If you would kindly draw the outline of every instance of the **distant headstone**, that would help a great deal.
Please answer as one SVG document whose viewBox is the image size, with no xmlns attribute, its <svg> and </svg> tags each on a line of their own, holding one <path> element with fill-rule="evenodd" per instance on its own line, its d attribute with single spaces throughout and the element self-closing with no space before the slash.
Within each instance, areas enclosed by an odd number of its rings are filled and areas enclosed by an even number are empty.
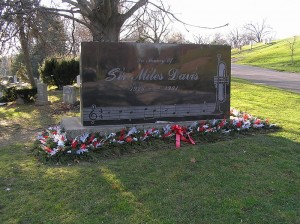
<svg viewBox="0 0 300 224">
<path fill-rule="evenodd" d="M 74 104 L 76 101 L 76 87 L 68 85 L 69 86 L 63 86 L 63 102 L 67 104 Z"/>
<path fill-rule="evenodd" d="M 14 80 L 14 83 L 18 83 L 18 79 L 16 75 L 13 76 Z"/>
<path fill-rule="evenodd" d="M 18 95 L 17 94 L 16 104 L 21 105 L 25 104 L 25 101 Z"/>
<path fill-rule="evenodd" d="M 168 121 L 174 122 L 218 118 L 228 118 L 230 113 L 230 86 L 231 50 L 230 46 L 218 45 L 172 44 L 121 43 L 83 42 L 81 46 L 81 121 L 84 126 L 91 126 L 100 125 L 150 123 Z"/>
<path fill-rule="evenodd" d="M 77 86 L 80 86 L 81 82 L 80 75 L 78 75 L 76 79 L 77 83 L 76 81 Z"/>
<path fill-rule="evenodd" d="M 35 104 L 38 105 L 47 105 L 51 103 L 52 102 L 48 101 L 47 85 L 43 83 L 38 82 L 37 85 L 37 98 Z"/>
<path fill-rule="evenodd" d="M 38 78 L 34 78 L 34 81 L 37 86 L 38 80 L 39 82 Z"/>
</svg>

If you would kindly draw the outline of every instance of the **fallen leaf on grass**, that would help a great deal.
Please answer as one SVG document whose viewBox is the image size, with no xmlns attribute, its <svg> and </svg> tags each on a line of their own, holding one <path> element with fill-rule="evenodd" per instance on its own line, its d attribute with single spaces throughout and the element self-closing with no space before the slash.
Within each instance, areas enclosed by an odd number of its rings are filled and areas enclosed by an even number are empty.
<svg viewBox="0 0 300 224">
<path fill-rule="evenodd" d="M 194 157 L 190 159 L 191 164 L 192 163 L 196 163 L 196 159 Z"/>
</svg>

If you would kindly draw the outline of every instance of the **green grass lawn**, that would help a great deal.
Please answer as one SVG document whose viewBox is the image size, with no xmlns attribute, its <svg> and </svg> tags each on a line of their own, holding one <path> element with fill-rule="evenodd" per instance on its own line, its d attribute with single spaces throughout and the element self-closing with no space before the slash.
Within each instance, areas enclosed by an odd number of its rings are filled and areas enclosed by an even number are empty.
<svg viewBox="0 0 300 224">
<path fill-rule="evenodd" d="M 113 159 L 102 159 L 92 163 L 84 162 L 68 165 L 55 165 L 43 164 L 35 159 L 30 149 L 33 144 L 29 141 L 24 144 L 13 143 L 0 148 L 0 223 L 131 223 L 281 223 L 300 223 L 300 95 L 268 87 L 259 86 L 234 78 L 231 85 L 231 106 L 269 120 L 283 127 L 280 131 L 264 135 L 238 136 L 234 139 L 213 143 L 197 144 L 196 146 L 186 145 L 176 151 L 174 144 L 163 143 L 157 146 L 157 150 L 123 156 Z M 0 118 L 10 123 L 22 116 L 26 122 L 17 121 L 21 129 L 31 125 L 34 129 L 47 124 L 36 120 L 32 111 L 43 117 L 47 117 L 50 124 L 57 121 L 62 114 L 49 114 L 36 107 L 21 106 L 10 108 L 8 115 L 5 108 L 0 108 Z M 18 142 L 18 135 L 14 135 L 10 138 Z"/>
<path fill-rule="evenodd" d="M 293 42 L 293 38 L 284 39 L 280 40 L 273 41 L 272 43 L 268 44 L 259 43 L 254 45 L 252 49 L 248 46 L 243 46 L 241 53 L 236 49 L 232 49 L 232 58 L 234 59 L 235 63 L 244 64 L 273 69 L 280 71 L 284 71 L 300 73 L 300 36 L 297 36 L 295 43 L 294 60 L 294 64 L 291 63 L 291 51 L 289 47 L 289 42 Z"/>
</svg>

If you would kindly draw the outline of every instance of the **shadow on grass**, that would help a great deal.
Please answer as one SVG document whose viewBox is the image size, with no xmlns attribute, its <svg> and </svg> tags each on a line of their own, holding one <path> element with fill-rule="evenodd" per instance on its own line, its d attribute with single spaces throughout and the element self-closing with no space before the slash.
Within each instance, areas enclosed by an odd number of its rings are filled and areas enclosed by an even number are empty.
<svg viewBox="0 0 300 224">
<path fill-rule="evenodd" d="M 297 223 L 300 217 L 298 213 L 300 206 L 298 202 L 300 181 L 299 151 L 300 143 L 285 138 L 268 135 L 256 135 L 251 137 L 236 138 L 229 141 L 201 144 L 194 146 L 185 145 L 179 151 L 169 145 L 167 149 L 135 154 L 114 159 L 104 160 L 94 163 L 81 163 L 75 166 L 51 166 L 43 165 L 32 159 L 32 155 L 20 145 L 13 149 L 5 148 L 0 155 L 1 188 L 6 189 L 0 196 L 1 206 L 1 223 L 19 222 L 36 223 L 44 222 L 51 223 L 190 223 L 196 223 L 200 220 L 204 223 L 237 223 L 243 220 L 252 223 L 260 223 L 262 219 L 267 223 Z"/>
<path fill-rule="evenodd" d="M 20 142 L 24 142 L 33 141 L 35 134 L 39 131 L 43 130 L 47 127 L 57 125 L 60 121 L 61 117 L 65 116 L 68 113 L 74 114 L 79 113 L 79 108 L 71 107 L 62 103 L 62 91 L 57 90 L 49 91 L 49 100 L 51 101 L 51 105 L 36 106 L 33 102 L 32 104 L 18 105 L 15 103 L 10 103 L 4 107 L 0 107 L 0 119 L 1 117 L 0 126 L 0 141 L 1 139 L 0 147 L 2 146 L 16 143 L 16 141 Z"/>
</svg>

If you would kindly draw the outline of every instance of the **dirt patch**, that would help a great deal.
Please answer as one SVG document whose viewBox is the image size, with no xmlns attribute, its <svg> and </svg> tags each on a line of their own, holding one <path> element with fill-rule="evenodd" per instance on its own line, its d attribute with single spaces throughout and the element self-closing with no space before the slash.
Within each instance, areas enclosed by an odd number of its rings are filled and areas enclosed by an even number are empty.
<svg viewBox="0 0 300 224">
<path fill-rule="evenodd" d="M 80 109 L 79 103 L 72 105 L 65 104 L 61 102 L 55 102 L 50 105 L 41 106 L 37 106 L 33 104 L 27 105 L 18 105 L 15 103 L 10 103 L 6 105 L 1 107 L 4 111 L 4 117 L 0 119 L 0 148 L 6 146 L 13 144 L 19 143 L 24 144 L 24 143 L 33 142 L 37 133 L 45 129 L 50 126 L 57 125 L 63 116 L 68 116 L 71 114 L 78 114 Z M 6 113 L 10 113 L 11 110 L 18 115 L 18 113 L 23 115 L 19 117 L 14 114 L 13 118 L 5 114 Z M 25 116 L 26 118 L 21 117 Z"/>
</svg>

